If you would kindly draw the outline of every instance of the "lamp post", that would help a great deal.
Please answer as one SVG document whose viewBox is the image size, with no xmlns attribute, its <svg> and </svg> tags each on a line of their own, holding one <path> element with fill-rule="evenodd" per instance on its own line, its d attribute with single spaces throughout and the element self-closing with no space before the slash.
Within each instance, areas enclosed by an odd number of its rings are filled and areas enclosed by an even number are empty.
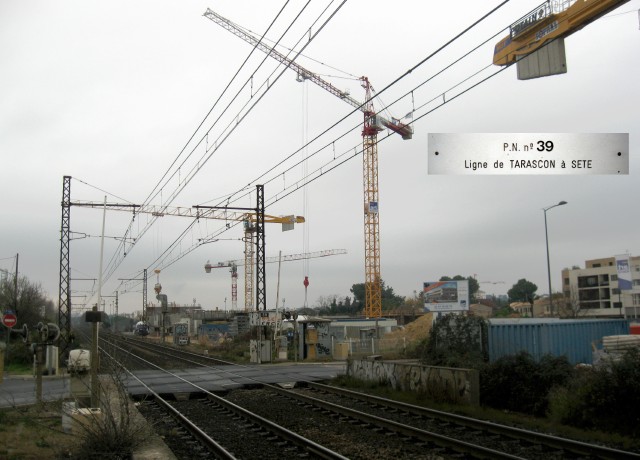
<svg viewBox="0 0 640 460">
<path fill-rule="evenodd" d="M 548 277 L 549 301 L 550 309 L 550 313 L 553 317 L 553 305 L 552 296 L 551 279 L 550 266 L 549 245 L 548 241 L 547 218 L 547 211 L 555 207 L 568 204 L 566 201 L 561 201 L 556 204 L 543 209 L 544 213 L 545 232 L 546 248 L 547 261 Z"/>
</svg>

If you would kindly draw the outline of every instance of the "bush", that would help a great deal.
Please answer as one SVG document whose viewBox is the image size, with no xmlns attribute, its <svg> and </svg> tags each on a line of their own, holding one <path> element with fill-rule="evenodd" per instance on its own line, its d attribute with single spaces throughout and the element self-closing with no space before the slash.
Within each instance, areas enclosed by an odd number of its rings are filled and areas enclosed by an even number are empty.
<svg viewBox="0 0 640 460">
<path fill-rule="evenodd" d="M 147 440 L 151 432 L 148 424 L 138 413 L 133 402 L 129 397 L 127 389 L 124 383 L 125 371 L 119 364 L 108 360 L 103 360 L 102 364 L 108 371 L 102 375 L 98 383 L 100 396 L 98 404 L 100 408 L 99 414 L 89 414 L 78 422 L 74 422 L 75 431 L 74 435 L 78 442 L 74 446 L 67 454 L 67 458 L 75 460 L 96 459 L 111 459 L 116 460 L 131 459 L 135 449 Z M 63 414 L 71 417 L 73 413 L 73 407 L 63 407 Z"/>
<path fill-rule="evenodd" d="M 487 325 L 485 320 L 479 317 L 449 314 L 441 318 L 433 325 L 429 337 L 418 345 L 416 352 L 423 364 L 437 366 L 468 368 L 476 368 L 482 366 L 488 359 Z"/>
<path fill-rule="evenodd" d="M 543 356 L 538 363 L 527 352 L 522 352 L 516 355 L 501 358 L 494 363 L 486 366 L 480 371 L 481 404 L 498 409 L 508 410 L 538 416 L 545 416 L 549 405 L 549 394 L 552 388 L 565 385 L 573 376 L 573 369 L 566 357 L 554 357 L 549 355 Z"/>
<path fill-rule="evenodd" d="M 24 342 L 15 340 L 15 341 L 10 342 L 8 349 L 9 359 L 10 363 L 15 364 L 29 365 L 33 364 L 33 352 L 31 346 L 25 344 Z"/>
<path fill-rule="evenodd" d="M 550 398 L 550 417 L 559 422 L 581 428 L 598 429 L 605 431 L 613 431 L 635 437 L 640 437 L 640 374 L 640 350 L 630 350 L 619 360 L 597 368 L 588 368 L 580 370 L 577 376 L 564 388 L 553 391 Z"/>
</svg>

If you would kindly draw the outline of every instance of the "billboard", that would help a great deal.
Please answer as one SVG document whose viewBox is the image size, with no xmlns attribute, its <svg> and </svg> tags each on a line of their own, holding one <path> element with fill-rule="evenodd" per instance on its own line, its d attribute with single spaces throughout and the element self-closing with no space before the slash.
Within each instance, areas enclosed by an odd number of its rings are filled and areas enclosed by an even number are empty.
<svg viewBox="0 0 640 460">
<path fill-rule="evenodd" d="M 424 312 L 431 312 L 467 311 L 469 308 L 469 291 L 468 280 L 453 280 L 449 281 L 427 282 L 423 283 L 424 303 Z"/>
<path fill-rule="evenodd" d="M 616 263 L 618 279 L 618 286 L 620 290 L 628 290 L 632 289 L 632 282 L 628 255 L 619 255 L 615 257 Z"/>
</svg>

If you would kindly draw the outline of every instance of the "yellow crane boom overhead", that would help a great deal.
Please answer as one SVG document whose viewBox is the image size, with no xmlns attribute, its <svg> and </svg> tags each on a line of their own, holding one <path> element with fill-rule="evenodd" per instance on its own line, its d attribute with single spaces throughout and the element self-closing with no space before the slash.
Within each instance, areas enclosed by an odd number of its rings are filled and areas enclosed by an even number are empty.
<svg viewBox="0 0 640 460">
<path fill-rule="evenodd" d="M 510 26 L 510 33 L 496 44 L 494 49 L 493 64 L 503 66 L 512 64 L 522 57 L 539 49 L 550 41 L 560 37 L 564 38 L 578 31 L 590 23 L 622 5 L 630 0 L 558 0 L 554 1 L 546 1 Z"/>
</svg>

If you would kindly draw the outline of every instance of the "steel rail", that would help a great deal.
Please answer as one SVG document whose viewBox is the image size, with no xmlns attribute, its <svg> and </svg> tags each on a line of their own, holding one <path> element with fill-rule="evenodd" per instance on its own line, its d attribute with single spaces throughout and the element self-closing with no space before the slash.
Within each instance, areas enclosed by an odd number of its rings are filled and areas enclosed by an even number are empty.
<svg viewBox="0 0 640 460">
<path fill-rule="evenodd" d="M 199 354 L 183 350 L 176 350 L 164 344 L 159 344 L 151 343 L 147 341 L 139 339 L 133 339 L 129 337 L 122 338 L 122 340 L 127 343 L 131 343 L 138 347 L 184 361 L 191 364 L 195 364 L 199 366 L 204 365 L 200 362 L 196 362 L 179 355 L 187 355 L 201 360 L 213 362 L 217 364 L 229 365 L 233 365 L 236 363 L 229 362 L 213 357 Z M 110 335 L 111 340 L 112 339 L 117 336 Z"/>
<path fill-rule="evenodd" d="M 541 443 L 547 446 L 582 455 L 595 456 L 599 458 L 615 460 L 620 459 L 640 459 L 640 454 L 564 438 L 551 435 L 495 423 L 415 405 L 336 387 L 321 384 L 314 382 L 306 382 L 307 386 L 323 391 L 338 394 L 368 402 L 386 406 L 424 417 L 431 417 L 489 432 L 531 442 Z"/>
<path fill-rule="evenodd" d="M 270 385 L 265 385 L 265 387 L 286 397 L 298 400 L 304 403 L 308 403 L 326 410 L 335 413 L 371 424 L 393 432 L 438 445 L 442 447 L 473 456 L 473 458 L 496 459 L 523 459 L 521 457 L 481 446 L 432 432 L 420 429 L 404 424 L 386 419 L 315 398 Z"/>
<path fill-rule="evenodd" d="M 220 458 L 226 460 L 233 460 L 236 458 L 222 446 L 209 436 L 196 425 L 172 406 L 163 398 L 153 390 L 127 368 L 123 366 L 112 356 L 101 347 L 99 351 L 110 359 L 147 389 L 154 399 L 154 401 L 158 404 L 176 420 L 181 425 L 186 428 L 193 437 L 206 446 L 209 450 Z"/>
</svg>

